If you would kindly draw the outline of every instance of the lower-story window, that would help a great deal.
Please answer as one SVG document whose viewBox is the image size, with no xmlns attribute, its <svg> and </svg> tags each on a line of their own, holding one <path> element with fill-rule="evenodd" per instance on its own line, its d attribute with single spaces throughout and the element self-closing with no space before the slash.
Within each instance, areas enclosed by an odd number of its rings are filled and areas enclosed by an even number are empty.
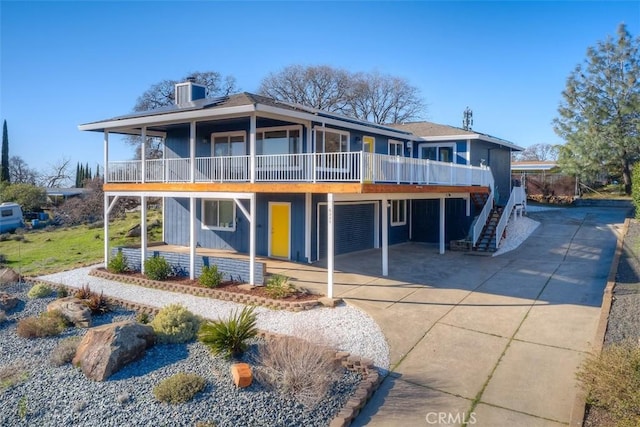
<svg viewBox="0 0 640 427">
<path fill-rule="evenodd" d="M 391 200 L 391 225 L 395 226 L 406 225 L 406 200 Z"/>
<path fill-rule="evenodd" d="M 235 207 L 235 202 L 232 200 L 222 200 L 215 199 L 211 200 L 202 200 L 202 227 L 205 228 L 214 230 L 235 231 L 236 225 L 235 220 L 236 216 Z"/>
</svg>

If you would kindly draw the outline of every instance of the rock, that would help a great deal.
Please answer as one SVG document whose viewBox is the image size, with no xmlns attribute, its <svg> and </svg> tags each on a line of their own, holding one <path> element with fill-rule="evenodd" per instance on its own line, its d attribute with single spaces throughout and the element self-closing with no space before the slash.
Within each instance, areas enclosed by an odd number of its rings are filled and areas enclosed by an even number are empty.
<svg viewBox="0 0 640 427">
<path fill-rule="evenodd" d="M 103 325 L 89 329 L 79 345 L 72 362 L 74 366 L 79 366 L 87 378 L 97 381 L 103 381 L 129 363 L 142 357 L 147 349 L 155 343 L 155 334 L 150 326 L 140 324 L 131 320 Z"/>
<path fill-rule="evenodd" d="M 318 299 L 319 303 L 326 307 L 334 307 L 343 300 L 339 299 L 341 298 L 334 298 L 322 297 Z"/>
<path fill-rule="evenodd" d="M 20 275 L 10 268 L 5 268 L 0 270 L 0 284 L 7 284 L 18 283 L 20 280 Z"/>
<path fill-rule="evenodd" d="M 129 229 L 125 236 L 126 237 L 139 237 L 141 234 L 141 226 L 138 224 Z"/>
<path fill-rule="evenodd" d="M 91 324 L 91 310 L 79 299 L 75 297 L 64 297 L 53 301 L 47 305 L 47 312 L 59 310 L 68 321 L 79 327 L 89 327 Z"/>
<path fill-rule="evenodd" d="M 234 383 L 236 387 L 243 388 L 250 386 L 252 382 L 252 372 L 249 364 L 245 363 L 236 363 L 231 366 L 231 371 Z"/>
<path fill-rule="evenodd" d="M 0 292 L 0 310 L 5 311 L 7 311 L 13 309 L 17 304 L 19 300 L 15 297 L 12 295 L 5 292 Z"/>
</svg>

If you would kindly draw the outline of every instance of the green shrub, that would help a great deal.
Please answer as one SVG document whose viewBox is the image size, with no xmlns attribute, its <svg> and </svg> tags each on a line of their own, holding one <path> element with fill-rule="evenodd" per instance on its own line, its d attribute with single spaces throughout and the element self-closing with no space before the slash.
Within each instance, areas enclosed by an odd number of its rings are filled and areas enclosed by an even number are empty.
<svg viewBox="0 0 640 427">
<path fill-rule="evenodd" d="M 265 288 L 267 295 L 271 298 L 278 299 L 285 298 L 292 295 L 296 292 L 295 286 L 289 282 L 289 278 L 287 276 L 278 274 L 273 274 L 269 279 Z"/>
<path fill-rule="evenodd" d="M 50 361 L 53 365 L 58 367 L 71 362 L 76 353 L 78 347 L 82 339 L 81 337 L 73 336 L 75 337 L 70 337 L 63 340 L 55 347 L 50 356 Z"/>
<path fill-rule="evenodd" d="M 48 312 L 44 312 L 38 317 L 29 317 L 21 319 L 18 323 L 17 328 L 17 334 L 24 338 L 34 338 L 58 335 L 65 330 L 69 323 L 59 310 L 55 310 Z"/>
<path fill-rule="evenodd" d="M 153 393 L 158 401 L 170 403 L 174 404 L 188 402 L 199 392 L 205 388 L 205 380 L 200 375 L 185 373 L 178 373 L 162 381 L 153 389 Z"/>
<path fill-rule="evenodd" d="M 223 278 L 223 273 L 219 272 L 216 264 L 211 266 L 204 266 L 201 274 L 198 280 L 201 285 L 210 288 L 218 287 L 221 283 Z"/>
<path fill-rule="evenodd" d="M 144 324 L 148 324 L 150 319 L 150 315 L 144 312 L 141 312 L 136 315 L 136 321 L 139 323 Z"/>
<path fill-rule="evenodd" d="M 150 323 L 156 334 L 158 343 L 181 343 L 190 341 L 194 339 L 200 326 L 200 319 L 180 304 L 173 304 L 163 307 Z"/>
<path fill-rule="evenodd" d="M 56 297 L 59 298 L 63 298 L 68 296 L 68 290 L 63 286 L 59 286 L 56 290 Z"/>
<path fill-rule="evenodd" d="M 640 219 L 640 160 L 634 164 L 632 172 L 632 197 L 633 203 L 635 207 L 635 215 L 636 219 Z"/>
<path fill-rule="evenodd" d="M 126 256 L 122 251 L 118 251 L 116 255 L 111 259 L 110 259 L 108 263 L 107 270 L 112 273 L 119 274 L 126 272 L 129 268 L 128 265 L 128 261 Z"/>
<path fill-rule="evenodd" d="M 238 356 L 244 352 L 247 346 L 246 341 L 256 336 L 258 331 L 256 327 L 257 316 L 254 312 L 255 308 L 246 306 L 241 311 L 235 310 L 228 319 L 213 321 L 208 321 L 202 325 L 198 334 L 199 341 L 208 346 L 214 354 L 222 354 L 229 358 Z"/>
<path fill-rule="evenodd" d="M 619 427 L 634 427 L 640 425 L 640 346 L 636 343 L 629 340 L 622 343 L 611 345 L 605 348 L 599 356 L 589 355 L 578 371 L 577 377 L 581 387 L 587 392 L 587 402 L 593 406 L 604 408 L 615 420 Z"/>
<path fill-rule="evenodd" d="M 156 280 L 160 281 L 165 280 L 171 275 L 172 270 L 170 265 L 164 257 L 159 256 L 156 256 L 146 259 L 144 263 L 145 270 L 145 274 L 148 278 L 152 280 Z"/>
<path fill-rule="evenodd" d="M 47 297 L 51 295 L 53 291 L 51 287 L 44 283 L 38 283 L 32 287 L 28 292 L 27 296 L 31 299 L 43 298 Z"/>
</svg>

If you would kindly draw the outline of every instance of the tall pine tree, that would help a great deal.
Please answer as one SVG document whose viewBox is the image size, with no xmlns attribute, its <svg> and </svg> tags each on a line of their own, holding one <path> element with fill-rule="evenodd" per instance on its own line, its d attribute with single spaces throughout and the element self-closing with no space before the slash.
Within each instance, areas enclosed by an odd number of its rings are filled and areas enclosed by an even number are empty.
<svg viewBox="0 0 640 427">
<path fill-rule="evenodd" d="M 4 119 L 3 126 L 2 143 L 1 152 L 0 175 L 0 182 L 10 182 L 9 159 L 9 143 L 8 138 L 7 123 Z"/>
</svg>

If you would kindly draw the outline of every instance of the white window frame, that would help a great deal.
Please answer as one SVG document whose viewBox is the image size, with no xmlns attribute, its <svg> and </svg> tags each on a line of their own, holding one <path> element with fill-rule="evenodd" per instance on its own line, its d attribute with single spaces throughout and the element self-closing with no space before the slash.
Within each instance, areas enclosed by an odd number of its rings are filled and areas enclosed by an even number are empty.
<svg viewBox="0 0 640 427">
<path fill-rule="evenodd" d="M 287 153 L 290 154 L 299 154 L 303 152 L 302 145 L 303 147 L 303 140 L 302 125 L 287 125 L 289 126 L 265 127 L 256 129 L 256 145 L 258 140 L 257 135 L 259 133 L 272 132 L 286 130 L 287 132 L 287 139 L 290 139 L 289 132 L 292 130 L 299 130 L 299 151 L 295 153 Z"/>
<path fill-rule="evenodd" d="M 418 144 L 418 158 L 422 159 L 421 154 L 422 147 L 436 148 L 436 155 L 437 159 L 441 158 L 440 157 L 440 148 L 452 148 L 452 159 L 450 163 L 457 164 L 456 159 L 457 161 L 457 144 L 454 142 L 451 143 L 422 143 Z"/>
<path fill-rule="evenodd" d="M 399 226 L 406 225 L 407 221 L 407 205 L 406 200 L 391 200 L 391 205 L 390 220 L 391 226 Z M 400 206 L 404 206 L 402 210 L 400 210 Z M 400 213 L 402 213 L 402 218 L 400 218 Z M 394 222 L 394 216 L 397 219 Z"/>
<path fill-rule="evenodd" d="M 202 229 L 211 230 L 223 231 L 236 232 L 236 202 L 232 199 L 202 199 L 201 206 L 201 221 Z M 233 208 L 232 221 L 232 226 L 208 225 L 205 223 L 206 217 L 206 202 L 218 202 L 218 224 L 220 219 L 219 210 L 220 202 L 228 202 L 232 203 Z"/>
<path fill-rule="evenodd" d="M 244 139 L 244 155 L 246 155 L 247 149 L 247 131 L 227 131 L 229 132 L 224 132 L 212 133 L 210 137 L 211 149 L 211 157 L 215 157 L 215 138 L 220 137 L 225 137 L 242 136 Z M 220 157 L 229 157 L 227 156 L 217 156 Z M 231 144 L 228 141 L 227 144 Z"/>
<path fill-rule="evenodd" d="M 332 128 L 317 126 L 313 129 L 314 133 L 314 140 L 315 144 L 314 147 L 316 153 L 326 153 L 325 148 L 325 132 L 328 132 L 338 134 L 342 136 L 346 136 L 347 149 L 346 151 L 342 151 L 342 144 L 339 145 L 341 149 L 339 152 L 351 152 L 350 132 Z M 317 134 L 322 133 L 322 139 L 320 142 Z M 317 151 L 321 143 L 322 151 Z"/>
<path fill-rule="evenodd" d="M 388 154 L 403 157 L 405 157 L 404 150 L 404 143 L 401 141 L 392 139 L 388 139 Z M 392 152 L 392 147 L 394 147 L 394 149 L 395 153 Z"/>
</svg>

